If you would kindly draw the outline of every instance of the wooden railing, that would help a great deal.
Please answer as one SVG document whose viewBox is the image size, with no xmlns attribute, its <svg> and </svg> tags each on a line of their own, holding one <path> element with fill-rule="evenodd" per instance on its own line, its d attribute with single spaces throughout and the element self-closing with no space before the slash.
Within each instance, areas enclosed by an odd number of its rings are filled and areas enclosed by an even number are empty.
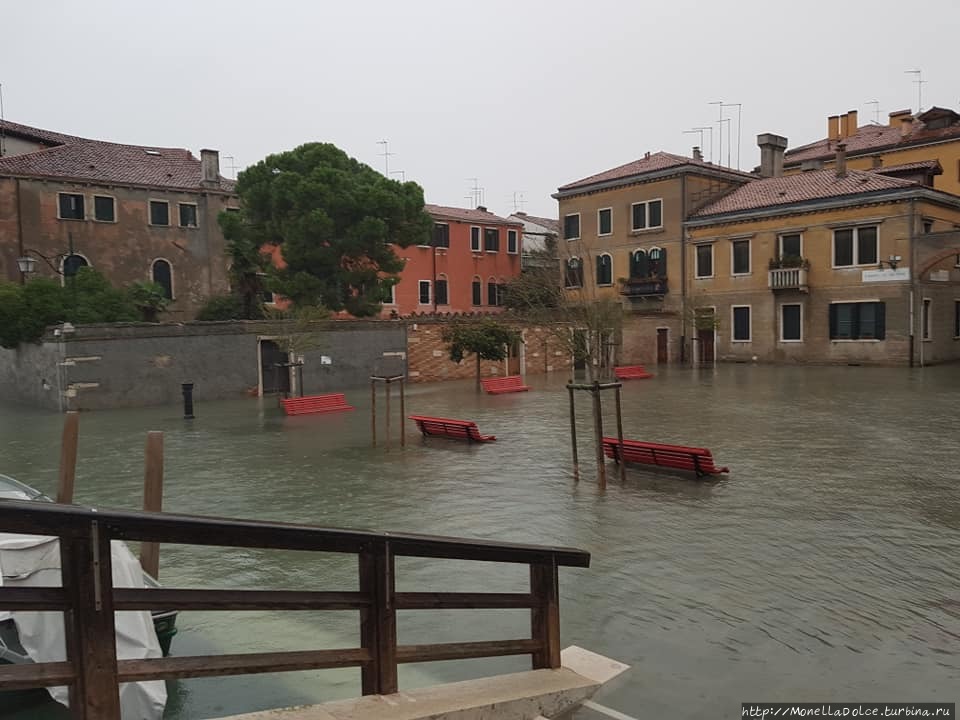
<svg viewBox="0 0 960 720">
<path fill-rule="evenodd" d="M 0 610 L 63 611 L 65 620 L 66 662 L 0 666 L 0 690 L 69 685 L 72 717 L 84 720 L 120 720 L 118 684 L 133 681 L 350 667 L 360 667 L 362 694 L 385 694 L 397 692 L 397 664 L 496 656 L 531 654 L 533 669 L 560 667 L 558 566 L 589 567 L 590 554 L 581 550 L 418 535 L 332 529 L 297 525 L 151 513 L 97 511 L 76 506 L 0 500 L 0 531 L 59 537 L 63 587 L 0 588 Z M 354 648 L 130 660 L 116 659 L 114 611 L 164 608 L 182 610 L 359 610 L 360 647 Z M 359 591 L 219 590 L 187 589 L 125 589 L 112 587 L 110 540 L 343 553 L 358 556 Z M 531 637 L 509 640 L 397 646 L 396 610 L 479 609 L 531 609 Z M 395 592 L 395 558 L 403 556 L 528 564 L 530 571 L 529 593 Z"/>
</svg>

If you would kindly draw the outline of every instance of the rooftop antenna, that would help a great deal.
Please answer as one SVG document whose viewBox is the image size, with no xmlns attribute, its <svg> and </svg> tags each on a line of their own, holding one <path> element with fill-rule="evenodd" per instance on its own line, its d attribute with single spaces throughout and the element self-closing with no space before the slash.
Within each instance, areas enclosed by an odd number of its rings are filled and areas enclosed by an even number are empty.
<svg viewBox="0 0 960 720">
<path fill-rule="evenodd" d="M 385 176 L 389 178 L 389 156 L 396 154 L 388 152 L 388 140 L 382 140 L 375 143 L 383 146 L 383 152 L 379 153 L 384 157 L 385 167 Z"/>
<path fill-rule="evenodd" d="M 523 191 L 514 191 L 512 199 L 513 205 L 513 212 L 524 211 L 525 209 L 525 201 Z"/>
<path fill-rule="evenodd" d="M 405 171 L 401 170 L 391 171 L 390 175 L 395 175 L 399 174 L 401 178 L 401 183 L 405 182 Z"/>
<path fill-rule="evenodd" d="M 725 118 L 720 121 L 720 135 L 722 140 L 722 134 L 723 124 L 726 124 L 727 128 L 728 151 L 726 168 L 732 167 L 731 160 L 731 132 L 732 118 Z M 722 162 L 722 155 L 721 157 L 721 164 Z"/>
<path fill-rule="evenodd" d="M 718 122 L 720 133 L 719 131 L 718 146 L 718 164 L 722 165 L 723 162 L 722 149 L 723 111 L 724 105 L 723 101 L 712 101 L 707 104 L 718 105 L 719 107 L 719 122 Z"/>
<path fill-rule="evenodd" d="M 692 130 L 706 131 L 709 133 L 710 145 L 710 162 L 712 163 L 714 159 L 713 154 L 713 129 L 712 125 L 708 126 L 704 126 L 695 128 Z"/>
<path fill-rule="evenodd" d="M 235 156 L 224 156 L 224 160 L 228 160 L 230 161 L 228 165 L 230 169 L 231 173 L 230 177 L 236 178 L 236 168 L 238 167 L 235 162 Z"/>
<path fill-rule="evenodd" d="M 702 149 L 704 146 L 704 133 L 703 135 L 704 128 L 701 127 L 688 130 L 682 131 L 682 134 L 698 134 L 700 139 L 699 142 L 699 147 Z"/>
<path fill-rule="evenodd" d="M 4 117 L 3 102 L 2 83 L 0 83 L 0 157 L 2 157 L 6 154 L 5 137 L 5 128 Z"/>
<path fill-rule="evenodd" d="M 913 70 L 904 71 L 905 74 L 910 74 L 915 75 L 916 78 L 913 82 L 917 84 L 918 98 L 918 106 L 917 115 L 922 111 L 922 85 L 926 83 L 927 81 L 922 80 L 922 70 L 918 69 Z"/>
<path fill-rule="evenodd" d="M 473 187 L 469 190 L 472 194 L 474 205 L 476 207 L 482 206 L 484 204 L 483 200 L 484 188 L 480 188 L 478 178 L 468 178 L 466 179 L 473 182 Z"/>
<path fill-rule="evenodd" d="M 880 104 L 878 100 L 871 101 L 866 101 L 865 105 L 874 105 L 874 124 L 880 125 Z"/>
<path fill-rule="evenodd" d="M 734 107 L 738 108 L 737 127 L 738 125 L 738 138 L 737 169 L 740 170 L 740 158 L 741 136 L 741 127 L 742 107 L 742 103 L 723 103 L 721 107 Z M 730 151 L 728 142 L 728 167 L 729 165 L 729 159 Z"/>
</svg>

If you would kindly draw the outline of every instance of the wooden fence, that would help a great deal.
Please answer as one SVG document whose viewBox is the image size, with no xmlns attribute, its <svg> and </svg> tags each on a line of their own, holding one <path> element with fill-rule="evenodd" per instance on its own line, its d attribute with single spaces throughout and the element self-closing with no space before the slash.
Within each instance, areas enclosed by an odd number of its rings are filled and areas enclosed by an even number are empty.
<svg viewBox="0 0 960 720">
<path fill-rule="evenodd" d="M 332 529 L 298 525 L 139 512 L 103 512 L 75 506 L 34 502 L 0 501 L 0 531 L 59 537 L 63 587 L 23 588 L 0 587 L 0 610 L 63 611 L 66 631 L 66 662 L 0 666 L 0 690 L 69 685 L 72 716 L 79 720 L 120 720 L 118 683 L 135 681 L 349 667 L 360 667 L 362 694 L 389 694 L 397 691 L 397 664 L 496 656 L 531 655 L 533 669 L 560 667 L 558 566 L 589 567 L 590 554 L 581 550 L 418 535 Z M 114 611 L 159 609 L 196 610 L 359 610 L 360 648 L 124 660 L 116 658 Z M 112 587 L 110 540 L 343 553 L 358 556 L 359 591 L 220 590 L 188 589 L 129 589 Z M 531 609 L 531 637 L 509 640 L 410 645 L 397 645 L 396 610 L 481 609 Z M 528 564 L 531 588 L 525 593 L 395 592 L 395 558 L 403 556 Z"/>
</svg>

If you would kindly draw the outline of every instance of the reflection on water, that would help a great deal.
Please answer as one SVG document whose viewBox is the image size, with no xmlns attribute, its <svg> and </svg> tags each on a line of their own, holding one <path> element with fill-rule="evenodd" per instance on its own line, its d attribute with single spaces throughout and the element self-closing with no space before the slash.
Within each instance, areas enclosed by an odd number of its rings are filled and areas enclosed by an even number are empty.
<svg viewBox="0 0 960 720">
<path fill-rule="evenodd" d="M 76 499 L 105 507 L 136 508 L 140 501 L 145 431 L 166 431 L 165 508 L 170 511 L 569 545 L 593 552 L 591 569 L 561 571 L 563 640 L 622 660 L 633 667 L 600 694 L 599 702 L 641 717 L 729 717 L 748 700 L 954 700 L 960 677 L 960 495 L 956 484 L 960 380 L 956 369 L 791 368 L 733 365 L 701 371 L 676 370 L 624 386 L 624 424 L 626 437 L 709 447 L 732 474 L 715 484 L 631 469 L 624 485 L 612 471 L 605 495 L 594 482 L 587 396 L 579 402 L 582 481 L 571 481 L 567 394 L 559 377 L 522 395 L 476 396 L 471 381 L 410 388 L 407 412 L 470 418 L 500 440 L 485 447 L 418 438 L 410 424 L 407 449 L 390 448 L 369 449 L 369 397 L 362 389 L 347 395 L 357 412 L 285 419 L 269 399 L 198 404 L 196 420 L 186 423 L 176 407 L 83 414 Z M 163 548 L 161 578 L 170 587 L 355 589 L 355 565 L 348 557 L 171 546 Z M 358 641 L 355 613 L 181 613 L 174 655 L 348 646 Z M 171 682 L 167 718 L 192 719 L 349 696 L 359 693 L 358 671 L 344 670 Z M 61 416 L 0 407 L 0 470 L 49 492 L 55 488 Z M 518 612 L 408 611 L 399 617 L 401 643 L 517 637 L 528 631 L 526 616 Z M 497 565 L 401 560 L 398 570 L 399 588 L 516 591 L 524 586 L 524 573 Z M 527 661 L 515 658 L 401 667 L 402 687 L 524 668 Z M 611 401 L 605 427 L 615 428 Z"/>
</svg>

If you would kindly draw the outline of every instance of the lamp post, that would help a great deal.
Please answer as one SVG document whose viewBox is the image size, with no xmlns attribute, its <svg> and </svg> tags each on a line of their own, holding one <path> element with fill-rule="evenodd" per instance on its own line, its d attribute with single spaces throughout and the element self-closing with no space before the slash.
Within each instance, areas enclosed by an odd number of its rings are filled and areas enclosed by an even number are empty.
<svg viewBox="0 0 960 720">
<path fill-rule="evenodd" d="M 898 255 L 890 255 L 887 260 L 878 260 L 878 269 L 882 270 L 884 265 L 888 265 L 891 270 L 897 270 L 899 264 L 902 260 L 902 256 Z"/>
<path fill-rule="evenodd" d="M 72 233 L 68 233 L 68 249 L 66 253 L 58 253 L 51 258 L 34 249 L 21 247 L 22 255 L 16 259 L 18 268 L 21 274 L 21 284 L 25 284 L 25 276 L 36 272 L 37 257 L 41 259 L 57 274 L 66 277 L 72 277 L 77 271 L 68 272 L 66 261 L 70 258 L 76 256 L 72 237 Z M 58 268 L 54 263 L 63 260 L 63 269 Z"/>
</svg>

